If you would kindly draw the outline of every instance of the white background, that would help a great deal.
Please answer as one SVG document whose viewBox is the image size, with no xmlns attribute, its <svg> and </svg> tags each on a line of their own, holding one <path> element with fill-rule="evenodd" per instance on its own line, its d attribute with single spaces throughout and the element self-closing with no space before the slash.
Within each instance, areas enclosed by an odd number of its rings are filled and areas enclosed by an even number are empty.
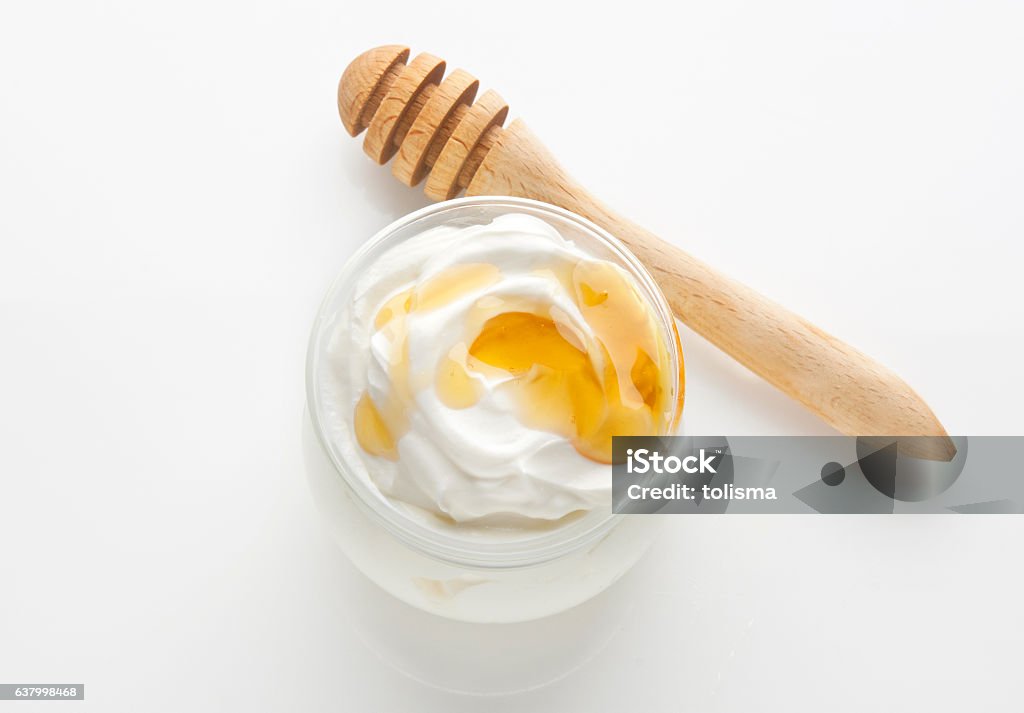
<svg viewBox="0 0 1024 713">
<path fill-rule="evenodd" d="M 499 91 L 580 180 L 623 213 L 796 310 L 893 367 L 925 396 L 953 434 L 1023 434 L 1021 262 L 1024 258 L 1024 8 L 1015 2 L 846 2 L 584 3 L 204 2 L 4 2 L 0 12 L 0 682 L 85 682 L 89 710 L 469 711 L 485 703 L 419 683 L 396 671 L 360 628 L 379 595 L 352 571 L 318 521 L 304 481 L 300 444 L 305 339 L 320 297 L 353 248 L 385 224 L 426 201 L 365 158 L 337 121 L 334 87 L 347 61 L 370 46 L 398 42 L 445 57 Z M 1019 710 L 1023 519 L 1010 517 L 797 517 L 674 519 L 644 565 L 596 605 L 615 623 L 607 640 L 576 670 L 542 689 L 485 701 L 495 711 L 698 710 Z M 812 417 L 686 331 L 689 430 L 695 434 L 829 433 Z M 410 639 L 429 629 L 438 654 L 460 638 L 384 599 Z M 477 660 L 504 647 L 501 629 L 489 632 Z"/>
</svg>

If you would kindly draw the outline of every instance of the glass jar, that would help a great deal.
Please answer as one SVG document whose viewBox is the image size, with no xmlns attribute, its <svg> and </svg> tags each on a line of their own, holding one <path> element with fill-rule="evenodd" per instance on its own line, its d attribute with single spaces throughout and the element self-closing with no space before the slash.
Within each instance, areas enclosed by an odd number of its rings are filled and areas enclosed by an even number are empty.
<svg viewBox="0 0 1024 713">
<path fill-rule="evenodd" d="M 532 200 L 504 197 L 471 197 L 436 204 L 410 214 L 383 229 L 356 252 L 331 287 L 317 315 L 309 343 L 306 369 L 307 405 L 304 441 L 307 474 L 314 497 L 336 540 L 359 571 L 397 598 L 428 612 L 455 619 L 474 622 L 519 622 L 557 613 L 589 599 L 611 585 L 639 559 L 653 539 L 657 517 L 613 514 L 609 503 L 554 529 L 499 541 L 466 538 L 432 529 L 390 504 L 366 476 L 364 462 L 352 463 L 327 433 L 321 388 L 329 337 L 338 327 L 339 314 L 352 299 L 355 282 L 381 255 L 419 233 L 438 226 L 464 227 L 488 223 L 504 213 L 527 214 L 548 223 L 592 257 L 613 262 L 630 274 L 662 326 L 671 362 L 670 403 L 681 404 L 683 394 L 682 359 L 674 317 L 660 289 L 639 261 L 620 242 L 593 223 L 562 209 Z M 680 408 L 676 408 L 664 435 L 677 433 Z"/>
</svg>

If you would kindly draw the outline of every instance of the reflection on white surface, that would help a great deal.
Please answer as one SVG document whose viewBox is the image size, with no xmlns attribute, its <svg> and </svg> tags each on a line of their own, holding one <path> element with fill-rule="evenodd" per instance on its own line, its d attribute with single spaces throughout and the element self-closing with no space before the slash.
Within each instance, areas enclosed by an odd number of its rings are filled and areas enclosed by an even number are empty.
<svg viewBox="0 0 1024 713">
<path fill-rule="evenodd" d="M 533 621 L 507 624 L 480 624 L 460 622 L 436 616 L 410 606 L 384 592 L 349 564 L 345 569 L 341 592 L 349 624 L 362 642 L 384 663 L 417 682 L 446 691 L 479 695 L 500 695 L 540 688 L 565 677 L 582 667 L 615 639 L 634 615 L 636 590 L 651 576 L 640 564 L 609 589 L 587 602 L 563 613 Z"/>
</svg>

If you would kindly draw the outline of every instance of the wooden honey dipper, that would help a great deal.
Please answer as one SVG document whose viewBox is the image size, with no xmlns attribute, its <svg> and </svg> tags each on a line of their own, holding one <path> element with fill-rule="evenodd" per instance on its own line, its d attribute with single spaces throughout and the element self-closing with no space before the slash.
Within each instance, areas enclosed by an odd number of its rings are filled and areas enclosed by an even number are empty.
<svg viewBox="0 0 1024 713">
<path fill-rule="evenodd" d="M 426 179 L 425 193 L 434 200 L 448 200 L 464 190 L 467 195 L 519 196 L 557 205 L 591 220 L 624 242 L 655 277 L 677 317 L 743 365 L 801 403 L 843 434 L 859 436 L 928 436 L 901 440 L 900 449 L 909 455 L 949 461 L 957 450 L 929 406 L 899 377 L 875 361 L 788 310 L 611 211 L 572 179 L 519 119 L 502 128 L 509 109 L 499 94 L 489 90 L 474 102 L 479 82 L 460 68 L 444 77 L 445 61 L 424 52 L 409 62 L 410 50 L 397 44 L 374 48 L 357 57 L 344 71 L 337 90 L 341 120 L 352 137 L 366 130 L 364 151 L 381 165 L 393 158 L 392 174 L 411 187 Z"/>
</svg>

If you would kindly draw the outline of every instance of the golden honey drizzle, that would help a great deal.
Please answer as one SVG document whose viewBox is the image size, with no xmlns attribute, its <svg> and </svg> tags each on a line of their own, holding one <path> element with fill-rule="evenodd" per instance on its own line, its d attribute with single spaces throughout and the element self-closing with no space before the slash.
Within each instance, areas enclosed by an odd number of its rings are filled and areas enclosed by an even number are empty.
<svg viewBox="0 0 1024 713">
<path fill-rule="evenodd" d="M 592 334 L 587 344 L 552 307 L 485 296 L 474 303 L 469 330 L 474 333 L 471 344 L 457 343 L 439 363 L 432 382 L 437 396 L 448 408 L 461 409 L 474 405 L 484 393 L 480 374 L 505 373 L 512 376 L 497 388 L 515 405 L 517 416 L 526 426 L 563 435 L 586 458 L 610 464 L 612 435 L 662 434 L 681 404 L 668 403 L 670 360 L 663 334 L 653 312 L 631 282 L 627 274 L 610 263 L 584 260 L 566 271 L 537 271 L 554 276 L 570 291 Z M 375 330 L 387 330 L 395 353 L 389 365 L 391 390 L 380 406 L 365 392 L 355 407 L 355 434 L 360 445 L 366 452 L 396 461 L 398 440 L 407 428 L 407 408 L 412 404 L 405 322 L 410 313 L 435 309 L 501 280 L 500 270 L 492 264 L 474 263 L 450 267 L 414 289 L 394 295 L 379 310 L 374 321 Z"/>
<path fill-rule="evenodd" d="M 415 291 L 414 309 L 418 311 L 431 310 L 449 304 L 460 297 L 473 291 L 487 287 L 496 283 L 502 278 L 498 266 L 488 263 L 468 263 L 451 266 L 423 283 Z"/>
<path fill-rule="evenodd" d="M 363 450 L 373 455 L 382 457 L 394 461 L 398 461 L 397 445 L 395 438 L 380 412 L 368 394 L 364 392 L 356 405 L 354 415 L 354 427 L 357 441 Z"/>
<path fill-rule="evenodd" d="M 448 407 L 454 409 L 463 409 L 473 406 L 479 399 L 483 391 L 481 383 L 473 377 L 471 368 L 466 364 L 469 356 L 464 342 L 455 346 L 439 363 L 435 381 L 438 398 Z"/>
</svg>

